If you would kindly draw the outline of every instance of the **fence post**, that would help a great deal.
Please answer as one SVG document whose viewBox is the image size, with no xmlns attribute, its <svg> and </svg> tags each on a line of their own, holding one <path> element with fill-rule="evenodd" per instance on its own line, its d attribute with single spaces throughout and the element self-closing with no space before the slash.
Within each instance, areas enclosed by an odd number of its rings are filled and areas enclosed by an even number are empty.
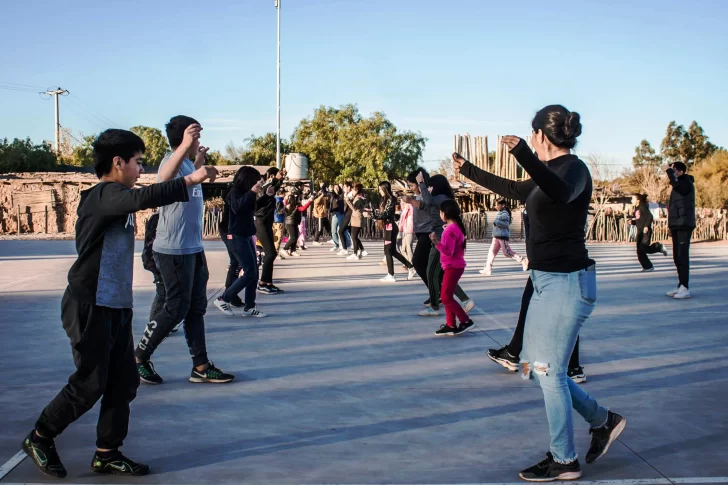
<svg viewBox="0 0 728 485">
<path fill-rule="evenodd" d="M 49 206 L 45 205 L 45 234 L 48 234 L 48 207 Z"/>
<path fill-rule="evenodd" d="M 20 211 L 20 205 L 16 206 L 17 214 L 17 235 L 20 235 L 21 228 Z"/>
</svg>

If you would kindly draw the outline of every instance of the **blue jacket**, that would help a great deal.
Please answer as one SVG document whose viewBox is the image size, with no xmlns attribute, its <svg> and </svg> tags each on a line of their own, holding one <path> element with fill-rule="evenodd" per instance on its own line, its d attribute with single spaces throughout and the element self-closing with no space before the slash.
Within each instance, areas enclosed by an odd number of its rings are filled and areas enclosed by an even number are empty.
<svg viewBox="0 0 728 485">
<path fill-rule="evenodd" d="M 493 223 L 494 227 L 493 232 L 493 237 L 498 239 L 509 240 L 510 235 L 510 231 L 511 217 L 509 213 L 505 208 L 497 213 Z"/>
<path fill-rule="evenodd" d="M 283 224 L 285 221 L 285 209 L 283 200 L 283 196 L 276 196 L 275 199 L 274 222 Z"/>
</svg>

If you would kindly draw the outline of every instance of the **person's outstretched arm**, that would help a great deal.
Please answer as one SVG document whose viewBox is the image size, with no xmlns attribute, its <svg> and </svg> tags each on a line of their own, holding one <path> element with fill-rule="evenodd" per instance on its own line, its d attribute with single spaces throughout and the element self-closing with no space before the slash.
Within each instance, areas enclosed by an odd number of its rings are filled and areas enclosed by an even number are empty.
<svg viewBox="0 0 728 485">
<path fill-rule="evenodd" d="M 525 201 L 528 196 L 536 186 L 534 180 L 519 181 L 514 181 L 501 177 L 497 176 L 478 167 L 463 158 L 458 154 L 453 154 L 454 165 L 460 165 L 459 171 L 462 175 L 476 184 L 488 189 L 499 195 L 507 198 L 521 201 Z"/>
</svg>

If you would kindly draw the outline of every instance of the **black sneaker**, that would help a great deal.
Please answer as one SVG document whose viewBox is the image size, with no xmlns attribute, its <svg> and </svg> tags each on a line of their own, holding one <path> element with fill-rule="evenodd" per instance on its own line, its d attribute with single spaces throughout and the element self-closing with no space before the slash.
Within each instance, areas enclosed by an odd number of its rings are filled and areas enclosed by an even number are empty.
<svg viewBox="0 0 728 485">
<path fill-rule="evenodd" d="M 266 285 L 258 285 L 257 287 L 257 291 L 261 293 L 270 294 L 274 293 L 270 286 Z"/>
<path fill-rule="evenodd" d="M 487 354 L 490 359 L 495 362 L 501 365 L 510 371 L 517 372 L 519 367 L 519 359 L 510 353 L 507 347 L 503 347 L 500 349 L 489 349 Z"/>
<path fill-rule="evenodd" d="M 109 474 L 135 476 L 141 476 L 149 474 L 150 470 L 149 466 L 135 462 L 124 456 L 118 449 L 112 456 L 105 458 L 100 456 L 98 452 L 94 454 L 91 465 L 92 472 L 103 474 Z"/>
<path fill-rule="evenodd" d="M 283 290 L 272 284 L 268 286 L 273 290 L 273 293 L 284 293 L 284 290 Z"/>
<path fill-rule="evenodd" d="M 238 297 L 236 298 L 234 298 L 229 304 L 231 307 L 240 308 L 244 307 L 244 302 Z"/>
<path fill-rule="evenodd" d="M 577 459 L 568 464 L 562 464 L 554 461 L 552 453 L 548 452 L 545 460 L 531 467 L 520 472 L 519 476 L 524 480 L 532 482 L 544 482 L 560 480 L 575 480 L 583 476 Z"/>
<path fill-rule="evenodd" d="M 567 376 L 572 379 L 576 383 L 585 383 L 587 380 L 583 367 L 580 366 L 578 367 L 569 368 L 567 372 Z"/>
<path fill-rule="evenodd" d="M 434 333 L 438 336 L 452 336 L 456 335 L 456 333 L 457 329 L 453 327 L 448 326 L 447 324 L 444 324 Z"/>
<path fill-rule="evenodd" d="M 607 453 L 611 445 L 620 435 L 625 429 L 627 422 L 626 418 L 609 410 L 608 415 L 607 422 L 603 427 L 590 429 L 590 434 L 592 434 L 592 439 L 591 444 L 586 456 L 586 463 L 592 464 Z"/>
<path fill-rule="evenodd" d="M 423 304 L 424 306 L 429 307 L 431 303 L 431 299 L 429 297 Z"/>
<path fill-rule="evenodd" d="M 26 454 L 30 457 L 41 472 L 55 478 L 66 478 L 67 472 L 59 457 L 53 440 L 37 437 L 33 437 L 35 429 L 25 439 L 21 445 Z"/>
<path fill-rule="evenodd" d="M 462 323 L 456 328 L 455 335 L 459 335 L 465 332 L 469 329 L 474 325 L 474 322 L 471 320 L 466 321 L 468 322 Z"/>
<path fill-rule="evenodd" d="M 147 361 L 142 363 L 137 363 L 137 368 L 141 381 L 147 384 L 158 385 L 163 383 L 163 379 L 157 374 L 151 361 Z"/>
<path fill-rule="evenodd" d="M 193 383 L 230 383 L 235 377 L 231 374 L 227 374 L 216 368 L 211 361 L 208 368 L 203 371 L 198 371 L 193 367 L 189 381 Z"/>
</svg>

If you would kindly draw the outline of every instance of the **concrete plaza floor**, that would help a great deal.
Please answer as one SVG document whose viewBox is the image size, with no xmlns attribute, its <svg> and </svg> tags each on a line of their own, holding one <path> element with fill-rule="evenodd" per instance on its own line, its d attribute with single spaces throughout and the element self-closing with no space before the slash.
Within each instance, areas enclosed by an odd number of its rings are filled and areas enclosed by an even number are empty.
<svg viewBox="0 0 728 485">
<path fill-rule="evenodd" d="M 130 430 L 124 450 L 130 457 L 150 463 L 154 474 L 139 478 L 99 477 L 90 471 L 98 406 L 74 424 L 56 441 L 70 475 L 64 483 L 257 484 L 460 484 L 518 482 L 517 471 L 542 459 L 549 446 L 541 389 L 486 359 L 486 350 L 507 343 L 514 327 L 526 276 L 515 263 L 499 256 L 492 277 L 479 276 L 487 246 L 471 242 L 468 249 L 469 268 L 461 284 L 478 305 L 471 314 L 478 328 L 456 339 L 433 336 L 442 319 L 416 317 L 427 294 L 420 280 L 407 282 L 402 269 L 397 284 L 381 284 L 380 243 L 364 243 L 371 255 L 360 262 L 347 262 L 322 247 L 312 247 L 300 258 L 277 262 L 276 278 L 285 295 L 259 295 L 258 304 L 270 317 L 258 320 L 224 316 L 210 304 L 206 320 L 209 355 L 219 367 L 238 376 L 230 385 L 195 385 L 187 382 L 191 365 L 183 335 L 171 336 L 158 349 L 153 361 L 165 384 L 141 387 L 132 406 Z M 628 428 L 606 456 L 593 466 L 582 463 L 585 481 L 608 480 L 613 484 L 728 483 L 728 370 L 728 246 L 707 244 L 692 246 L 691 300 L 677 301 L 663 296 L 677 281 L 671 258 L 655 255 L 656 272 L 641 274 L 633 246 L 597 245 L 589 248 L 598 265 L 598 307 L 583 329 L 581 351 L 589 381 L 583 386 L 604 404 L 628 417 Z M 57 393 L 73 370 L 71 352 L 59 318 L 60 301 L 75 254 L 73 241 L 0 241 L 0 369 L 0 466 L 14 456 L 44 405 Z M 141 335 L 153 294 L 152 278 L 136 257 L 134 335 Z M 207 242 L 206 247 L 211 276 L 208 289 L 211 297 L 222 287 L 227 261 L 220 242 Z M 0 481 L 4 483 L 50 483 L 27 458 Z M 588 426 L 576 417 L 577 448 L 583 458 L 589 443 Z"/>
</svg>

